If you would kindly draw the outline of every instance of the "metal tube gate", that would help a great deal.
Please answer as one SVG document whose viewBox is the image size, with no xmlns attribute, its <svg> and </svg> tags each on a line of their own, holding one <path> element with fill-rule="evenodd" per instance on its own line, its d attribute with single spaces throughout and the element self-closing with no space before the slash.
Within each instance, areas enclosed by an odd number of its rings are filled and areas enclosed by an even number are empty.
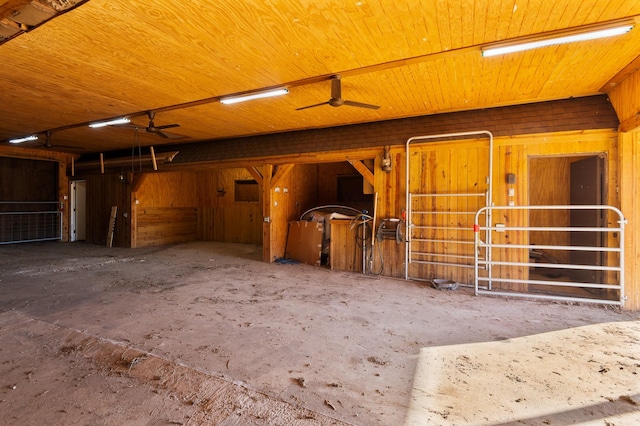
<svg viewBox="0 0 640 426">
<path fill-rule="evenodd" d="M 464 276 L 468 286 L 472 286 L 473 278 L 470 273 L 474 267 L 474 217 L 479 208 L 492 204 L 493 135 L 488 131 L 474 131 L 472 132 L 451 133 L 411 137 L 406 143 L 406 174 L 405 263 L 405 279 L 429 280 L 425 275 L 411 274 L 411 265 L 429 265 L 431 278 L 437 278 L 433 275 L 451 275 Z M 488 137 L 489 148 L 488 163 L 487 190 L 483 192 L 463 193 L 413 193 L 410 187 L 411 165 L 410 167 L 411 144 L 438 139 L 464 137 Z M 487 211 L 484 219 L 489 225 L 491 211 Z M 460 268 L 466 269 L 469 274 L 453 271 Z M 465 285 L 464 281 L 459 284 Z"/>
<path fill-rule="evenodd" d="M 621 211 L 613 206 L 597 205 L 552 205 L 550 206 L 486 206 L 477 211 L 475 218 L 475 256 L 474 267 L 476 295 L 489 295 L 605 304 L 622 306 L 625 300 L 624 289 L 624 226 L 626 222 Z M 501 224 L 481 225 L 480 217 L 488 215 L 492 211 L 501 210 L 528 214 L 531 210 L 590 210 L 608 212 L 613 218 L 605 221 L 609 226 L 596 227 L 548 226 L 541 227 L 529 226 L 509 226 Z M 528 237 L 530 232 L 561 233 L 600 233 L 602 244 L 590 246 L 580 245 L 541 245 L 531 244 Z M 571 253 L 597 253 L 603 261 L 599 264 L 571 263 Z M 576 272 L 592 271 L 597 280 L 574 279 Z M 512 244 L 503 237 L 511 232 L 509 240 L 514 240 L 513 233 L 523 233 L 522 244 Z M 554 253 L 542 257 L 542 262 L 531 261 L 533 251 L 540 253 Z M 545 270 L 541 278 L 534 276 L 536 269 Z M 568 254 L 567 260 L 559 261 L 560 254 Z M 481 238 L 481 231 L 485 231 L 485 239 Z M 482 282 L 488 284 L 483 288 L 478 284 Z"/>
<path fill-rule="evenodd" d="M 0 244 L 11 244 L 15 243 L 57 240 L 62 240 L 62 215 L 59 202 L 0 202 Z"/>
</svg>

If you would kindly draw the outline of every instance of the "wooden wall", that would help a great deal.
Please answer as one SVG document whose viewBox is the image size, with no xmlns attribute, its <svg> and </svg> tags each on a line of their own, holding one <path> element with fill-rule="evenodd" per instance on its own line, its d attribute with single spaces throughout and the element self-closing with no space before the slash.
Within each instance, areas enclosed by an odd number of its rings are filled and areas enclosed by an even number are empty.
<svg viewBox="0 0 640 426">
<path fill-rule="evenodd" d="M 109 222 L 112 206 L 117 206 L 117 216 L 113 241 L 113 245 L 119 247 L 130 247 L 131 233 L 131 208 L 130 185 L 120 182 L 119 173 L 107 173 L 103 174 L 90 174 L 84 175 L 80 178 L 86 180 L 86 197 L 87 201 L 86 210 L 87 221 L 86 242 L 93 244 L 105 245 L 107 241 L 107 236 L 109 229 Z"/>
<path fill-rule="evenodd" d="M 247 169 L 240 168 L 236 169 L 197 171 L 197 190 L 193 192 L 198 195 L 193 204 L 198 207 L 197 230 L 197 236 L 198 240 L 252 244 L 262 244 L 262 197 L 259 191 L 257 201 L 235 201 L 235 180 L 250 181 L 254 179 Z"/>
<path fill-rule="evenodd" d="M 197 176 L 195 172 L 175 172 L 171 173 L 148 173 L 141 176 L 142 182 L 133 196 L 132 206 L 134 210 L 132 217 L 132 224 L 135 230 L 132 236 L 134 247 L 185 242 L 197 239 L 198 200 L 197 195 Z"/>
<path fill-rule="evenodd" d="M 62 211 L 62 241 L 68 241 L 69 233 L 69 183 L 66 171 L 67 166 L 75 157 L 69 154 L 11 146 L 0 146 L 0 201 L 57 201 Z"/>
<path fill-rule="evenodd" d="M 620 176 L 618 189 L 622 195 L 621 200 L 621 208 L 628 222 L 625 228 L 625 293 L 628 299 L 625 305 L 626 309 L 640 310 L 640 205 L 638 201 L 640 197 L 640 113 L 640 71 L 636 70 L 614 87 L 609 93 L 609 97 L 621 121 L 619 137 L 619 152 Z"/>
<path fill-rule="evenodd" d="M 0 201 L 58 201 L 57 163 L 50 161 L 46 161 L 31 159 L 25 159 L 0 157 Z"/>
<path fill-rule="evenodd" d="M 628 298 L 625 304 L 626 309 L 640 310 L 640 177 L 640 131 L 622 133 L 619 135 L 620 163 L 620 179 L 619 188 L 621 195 L 621 208 L 627 221 L 625 228 L 625 294 Z"/>
<path fill-rule="evenodd" d="M 269 260 L 285 257 L 285 253 L 289 222 L 300 220 L 300 216 L 307 210 L 317 205 L 317 184 L 319 177 L 318 171 L 315 165 L 308 164 L 304 165 L 297 165 L 270 189 L 271 193 L 271 207 L 270 214 L 271 222 L 265 226 L 270 226 L 271 252 Z"/>
<path fill-rule="evenodd" d="M 527 205 L 530 201 L 530 190 L 534 193 L 533 198 L 541 199 L 538 195 L 542 188 L 552 194 L 563 192 L 566 187 L 566 180 L 560 176 L 565 166 L 559 156 L 571 153 L 575 156 L 581 156 L 605 154 L 609 159 L 607 168 L 608 194 L 607 204 L 620 205 L 616 190 L 618 183 L 617 144 L 617 132 L 610 130 L 597 130 L 495 138 L 494 143 L 493 168 L 493 203 L 497 206 L 507 206 L 511 201 L 516 205 Z M 409 184 L 411 191 L 432 194 L 459 192 L 481 192 L 487 190 L 486 178 L 489 174 L 488 140 L 477 140 L 434 142 L 417 145 L 412 150 L 410 161 L 411 175 Z M 391 173 L 383 173 L 378 166 L 380 160 L 376 158 L 375 187 L 379 194 L 378 211 L 381 217 L 399 217 L 405 207 L 404 174 L 404 147 L 393 147 L 392 152 L 393 169 Z M 426 278 L 446 278 L 468 283 L 472 280 L 472 272 L 462 268 L 454 268 L 431 265 L 412 265 L 411 275 Z M 383 256 L 385 260 L 385 275 L 403 277 L 402 263 L 404 254 L 402 248 L 389 241 L 383 243 Z M 415 207 L 448 211 L 462 211 L 475 208 L 468 199 L 452 200 L 436 197 L 425 200 L 423 204 Z M 492 222 L 510 226 L 529 225 L 529 214 L 524 212 L 496 210 Z M 529 237 L 523 232 L 493 233 L 493 243 L 516 244 L 529 244 Z M 527 262 L 528 258 L 528 249 L 494 253 L 494 260 Z M 424 243 L 425 251 L 465 255 L 467 251 L 455 245 Z M 494 273 L 503 277 L 523 279 L 528 278 L 528 270 L 521 267 L 503 267 L 495 269 Z M 428 217 L 426 225 L 434 224 L 456 227 L 462 223 L 463 217 L 449 216 L 447 224 L 441 216 L 433 215 Z M 530 168 L 540 158 L 555 158 L 555 165 L 549 169 Z M 453 231 L 449 234 L 438 236 L 445 239 L 455 239 L 461 231 Z M 516 183 L 511 185 L 506 182 L 507 172 L 516 175 Z M 425 238 L 435 237 L 425 231 Z M 511 187 L 514 196 L 508 195 Z"/>
<path fill-rule="evenodd" d="M 254 177 L 246 167 L 225 169 L 211 169 L 189 172 L 147 173 L 132 197 L 134 209 L 134 247 L 198 240 L 262 245 L 263 225 L 263 190 L 258 191 L 258 201 L 236 201 L 236 181 L 252 181 Z M 304 211 L 315 205 L 316 198 L 317 168 L 313 165 L 300 165 L 292 168 L 270 191 L 272 207 L 270 227 L 276 250 L 274 257 L 284 256 L 288 222 L 299 218 Z"/>
</svg>

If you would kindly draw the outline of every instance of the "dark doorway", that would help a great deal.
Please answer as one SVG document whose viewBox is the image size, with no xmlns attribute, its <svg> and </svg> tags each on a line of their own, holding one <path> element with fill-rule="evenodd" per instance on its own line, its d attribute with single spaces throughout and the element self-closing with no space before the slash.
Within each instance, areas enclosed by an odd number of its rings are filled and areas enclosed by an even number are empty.
<svg viewBox="0 0 640 426">
<path fill-rule="evenodd" d="M 604 158 L 594 156 L 570 163 L 570 205 L 591 205 L 598 206 L 603 204 L 604 196 L 603 192 L 604 184 Z M 594 209 L 582 210 L 578 209 L 570 211 L 570 227 L 603 227 L 603 211 Z M 603 247 L 603 233 L 596 231 L 571 231 L 570 236 L 570 246 Z M 598 251 L 579 251 L 571 250 L 570 255 L 570 263 L 580 265 L 603 266 L 603 253 Z M 602 270 L 574 270 L 572 276 L 575 281 L 593 283 L 601 283 L 603 277 Z"/>
<path fill-rule="evenodd" d="M 590 155 L 588 156 L 555 156 L 535 157 L 529 158 L 529 204 L 534 205 L 592 205 L 597 206 L 606 204 L 606 157 L 602 155 Z M 561 210 L 532 210 L 529 216 L 529 224 L 533 227 L 583 227 L 596 228 L 605 226 L 605 216 L 598 210 Z M 593 231 L 559 231 L 555 232 L 531 231 L 528 236 L 531 245 L 567 247 L 577 246 L 586 247 L 603 247 L 607 242 L 605 233 Z M 600 266 L 607 264 L 606 257 L 599 251 L 537 249 L 530 252 L 530 261 L 536 263 L 549 263 Z M 534 266 L 529 269 L 529 278 L 535 280 L 550 280 L 561 282 L 605 283 L 605 273 L 600 270 L 590 270 Z M 605 290 L 580 287 L 556 285 L 554 286 L 531 284 L 528 291 L 566 296 L 597 297 L 606 297 Z"/>
</svg>

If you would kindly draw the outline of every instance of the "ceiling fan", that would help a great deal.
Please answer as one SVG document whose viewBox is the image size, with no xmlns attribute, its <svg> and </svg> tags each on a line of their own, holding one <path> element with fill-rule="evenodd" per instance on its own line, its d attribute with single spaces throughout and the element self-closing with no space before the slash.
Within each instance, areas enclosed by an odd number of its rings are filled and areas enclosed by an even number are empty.
<svg viewBox="0 0 640 426">
<path fill-rule="evenodd" d="M 170 128 L 179 127 L 179 124 L 171 124 L 159 126 L 156 126 L 154 122 L 155 115 L 155 111 L 148 111 L 147 114 L 149 118 L 149 124 L 143 129 L 148 133 L 152 133 L 164 138 L 176 139 L 180 138 L 184 138 L 186 136 L 168 132 L 164 132 L 164 130 Z M 132 126 L 131 124 L 126 126 L 127 127 L 142 128 L 134 124 Z"/>
<path fill-rule="evenodd" d="M 320 106 L 325 105 L 329 105 L 335 107 L 339 107 L 344 105 L 363 108 L 374 109 L 379 109 L 380 106 L 369 104 L 348 100 L 342 99 L 341 84 L 341 76 L 338 74 L 331 77 L 331 97 L 328 101 L 303 107 L 295 109 L 298 110 L 302 110 L 306 109 Z"/>
<path fill-rule="evenodd" d="M 67 148 L 79 150 L 85 149 L 82 147 L 65 145 L 53 144 L 52 145 L 51 141 L 52 132 L 49 130 L 46 131 L 45 132 L 45 142 L 43 143 L 39 143 L 42 147 L 47 148 L 49 149 L 54 147 Z"/>
</svg>

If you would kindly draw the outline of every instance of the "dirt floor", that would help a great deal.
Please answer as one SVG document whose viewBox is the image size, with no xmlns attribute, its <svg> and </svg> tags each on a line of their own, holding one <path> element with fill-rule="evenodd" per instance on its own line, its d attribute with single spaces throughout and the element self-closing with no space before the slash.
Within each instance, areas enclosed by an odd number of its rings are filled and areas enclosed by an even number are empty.
<svg viewBox="0 0 640 426">
<path fill-rule="evenodd" d="M 575 389 L 575 380 L 555 380 L 559 374 L 571 374 L 560 363 L 586 354 L 597 366 L 597 374 L 582 374 L 579 384 L 592 398 L 583 404 L 613 403 L 605 410 L 580 415 L 603 425 L 637 424 L 640 419 L 640 326 L 640 315 L 609 307 L 474 296 L 470 290 L 441 291 L 415 282 L 334 271 L 300 264 L 262 264 L 261 247 L 203 242 L 143 249 L 112 249 L 80 243 L 41 243 L 0 246 L 0 424 L 50 425 L 296 425 L 509 424 L 568 424 L 576 422 L 555 416 L 547 423 L 544 406 L 558 394 Z M 478 388 L 491 389 L 491 400 L 502 415 L 494 422 L 490 411 L 473 390 Z M 537 364 L 518 357 L 543 346 L 551 364 Z M 494 401 L 521 399 L 508 414 Z M 543 383 L 539 388 L 513 387 L 513 383 Z M 594 333 L 591 339 L 569 340 L 563 333 L 582 336 Z M 533 368 L 514 371 L 519 359 Z M 578 328 L 599 323 L 604 329 Z M 622 386 L 610 392 L 612 382 Z"/>
</svg>

